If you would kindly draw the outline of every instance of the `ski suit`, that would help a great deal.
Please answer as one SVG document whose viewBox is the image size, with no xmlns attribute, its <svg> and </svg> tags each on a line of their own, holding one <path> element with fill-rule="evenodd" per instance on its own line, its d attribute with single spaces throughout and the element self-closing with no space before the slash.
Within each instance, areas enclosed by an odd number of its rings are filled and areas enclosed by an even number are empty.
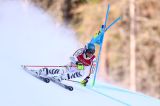
<svg viewBox="0 0 160 106">
<path fill-rule="evenodd" d="M 68 80 L 74 78 L 78 78 L 76 79 L 80 78 L 84 78 L 91 75 L 94 71 L 95 69 L 96 62 L 95 55 L 94 55 L 91 57 L 90 58 L 86 57 L 85 53 L 84 52 L 85 49 L 83 48 L 79 49 L 73 54 L 74 55 L 70 57 L 71 63 L 70 62 L 69 66 L 75 66 L 77 62 L 83 63 L 82 64 L 84 67 L 84 69 L 82 70 L 77 69 L 77 67 L 68 67 L 66 73 L 65 72 L 63 76 L 62 77 L 62 78 Z"/>
</svg>

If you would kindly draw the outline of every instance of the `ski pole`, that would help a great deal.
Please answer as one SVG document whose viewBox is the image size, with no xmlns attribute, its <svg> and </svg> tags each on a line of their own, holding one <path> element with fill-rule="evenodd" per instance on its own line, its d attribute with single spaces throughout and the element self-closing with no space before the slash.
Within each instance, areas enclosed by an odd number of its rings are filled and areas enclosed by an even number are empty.
<svg viewBox="0 0 160 106">
<path fill-rule="evenodd" d="M 47 66 L 39 65 L 41 66 L 37 65 L 23 65 L 21 66 L 30 67 L 76 67 L 76 65 L 68 66 L 50 66 L 52 65 Z"/>
</svg>

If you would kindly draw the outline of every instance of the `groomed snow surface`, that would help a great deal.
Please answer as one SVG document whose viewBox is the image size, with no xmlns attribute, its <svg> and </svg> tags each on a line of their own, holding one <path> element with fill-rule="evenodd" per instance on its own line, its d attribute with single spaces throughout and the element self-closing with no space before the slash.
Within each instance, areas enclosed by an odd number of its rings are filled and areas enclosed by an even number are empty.
<svg viewBox="0 0 160 106">
<path fill-rule="evenodd" d="M 79 45 L 76 40 L 74 33 L 71 29 L 59 24 L 48 16 L 45 12 L 33 6 L 29 5 L 24 5 L 21 0 L 17 0 L 9 1 L 5 0 L 0 2 L 0 68 L 1 66 L 0 75 L 0 85 L 1 83 L 0 92 L 0 105 L 3 106 L 89 106 L 151 106 L 160 106 L 160 100 L 147 96 L 140 93 L 136 93 L 120 88 L 116 87 L 112 85 L 100 82 L 97 81 L 95 88 L 86 87 L 86 88 L 74 83 L 69 83 L 74 87 L 74 91 L 69 91 L 62 88 L 52 83 L 47 84 L 33 77 L 21 69 L 21 64 L 46 65 L 64 65 L 69 61 L 68 57 L 72 54 L 74 50 L 78 49 Z"/>
</svg>

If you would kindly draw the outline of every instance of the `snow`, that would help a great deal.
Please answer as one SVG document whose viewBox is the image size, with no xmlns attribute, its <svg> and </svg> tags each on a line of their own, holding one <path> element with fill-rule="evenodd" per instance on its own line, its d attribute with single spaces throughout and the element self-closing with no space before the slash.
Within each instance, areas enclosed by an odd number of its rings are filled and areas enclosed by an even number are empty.
<svg viewBox="0 0 160 106">
<path fill-rule="evenodd" d="M 10 1 L 0 2 L 0 65 L 1 68 L 0 73 L 0 85 L 1 83 L 0 92 L 0 105 L 3 106 L 84 106 L 88 105 L 93 106 L 152 106 L 160 106 L 160 100 L 147 96 L 141 93 L 132 92 L 112 85 L 97 81 L 96 86 L 92 88 L 88 86 L 86 88 L 74 83 L 68 83 L 74 86 L 74 91 L 69 91 L 62 88 L 52 83 L 47 84 L 33 77 L 21 69 L 21 65 L 25 64 L 40 65 L 64 65 L 69 61 L 68 57 L 72 54 L 74 50 L 78 49 L 79 45 L 76 40 L 74 33 L 71 29 L 54 21 L 46 13 L 39 9 L 33 6 L 25 7 L 25 10 L 21 0 L 17 1 Z"/>
</svg>

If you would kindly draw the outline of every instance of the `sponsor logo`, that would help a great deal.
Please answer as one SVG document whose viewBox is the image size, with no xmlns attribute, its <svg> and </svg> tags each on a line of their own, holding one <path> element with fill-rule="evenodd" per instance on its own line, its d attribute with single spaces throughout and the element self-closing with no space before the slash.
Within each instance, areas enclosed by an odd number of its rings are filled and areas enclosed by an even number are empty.
<svg viewBox="0 0 160 106">
<path fill-rule="evenodd" d="M 74 72 L 76 73 L 69 74 L 68 72 L 67 77 L 69 79 L 80 77 L 82 76 L 81 72 Z"/>
<path fill-rule="evenodd" d="M 55 75 L 53 74 L 63 74 L 65 72 L 61 69 L 62 70 L 55 68 L 43 68 L 39 70 L 41 76 L 41 74 L 45 75 L 44 74 L 46 75 L 51 74 Z"/>
</svg>

